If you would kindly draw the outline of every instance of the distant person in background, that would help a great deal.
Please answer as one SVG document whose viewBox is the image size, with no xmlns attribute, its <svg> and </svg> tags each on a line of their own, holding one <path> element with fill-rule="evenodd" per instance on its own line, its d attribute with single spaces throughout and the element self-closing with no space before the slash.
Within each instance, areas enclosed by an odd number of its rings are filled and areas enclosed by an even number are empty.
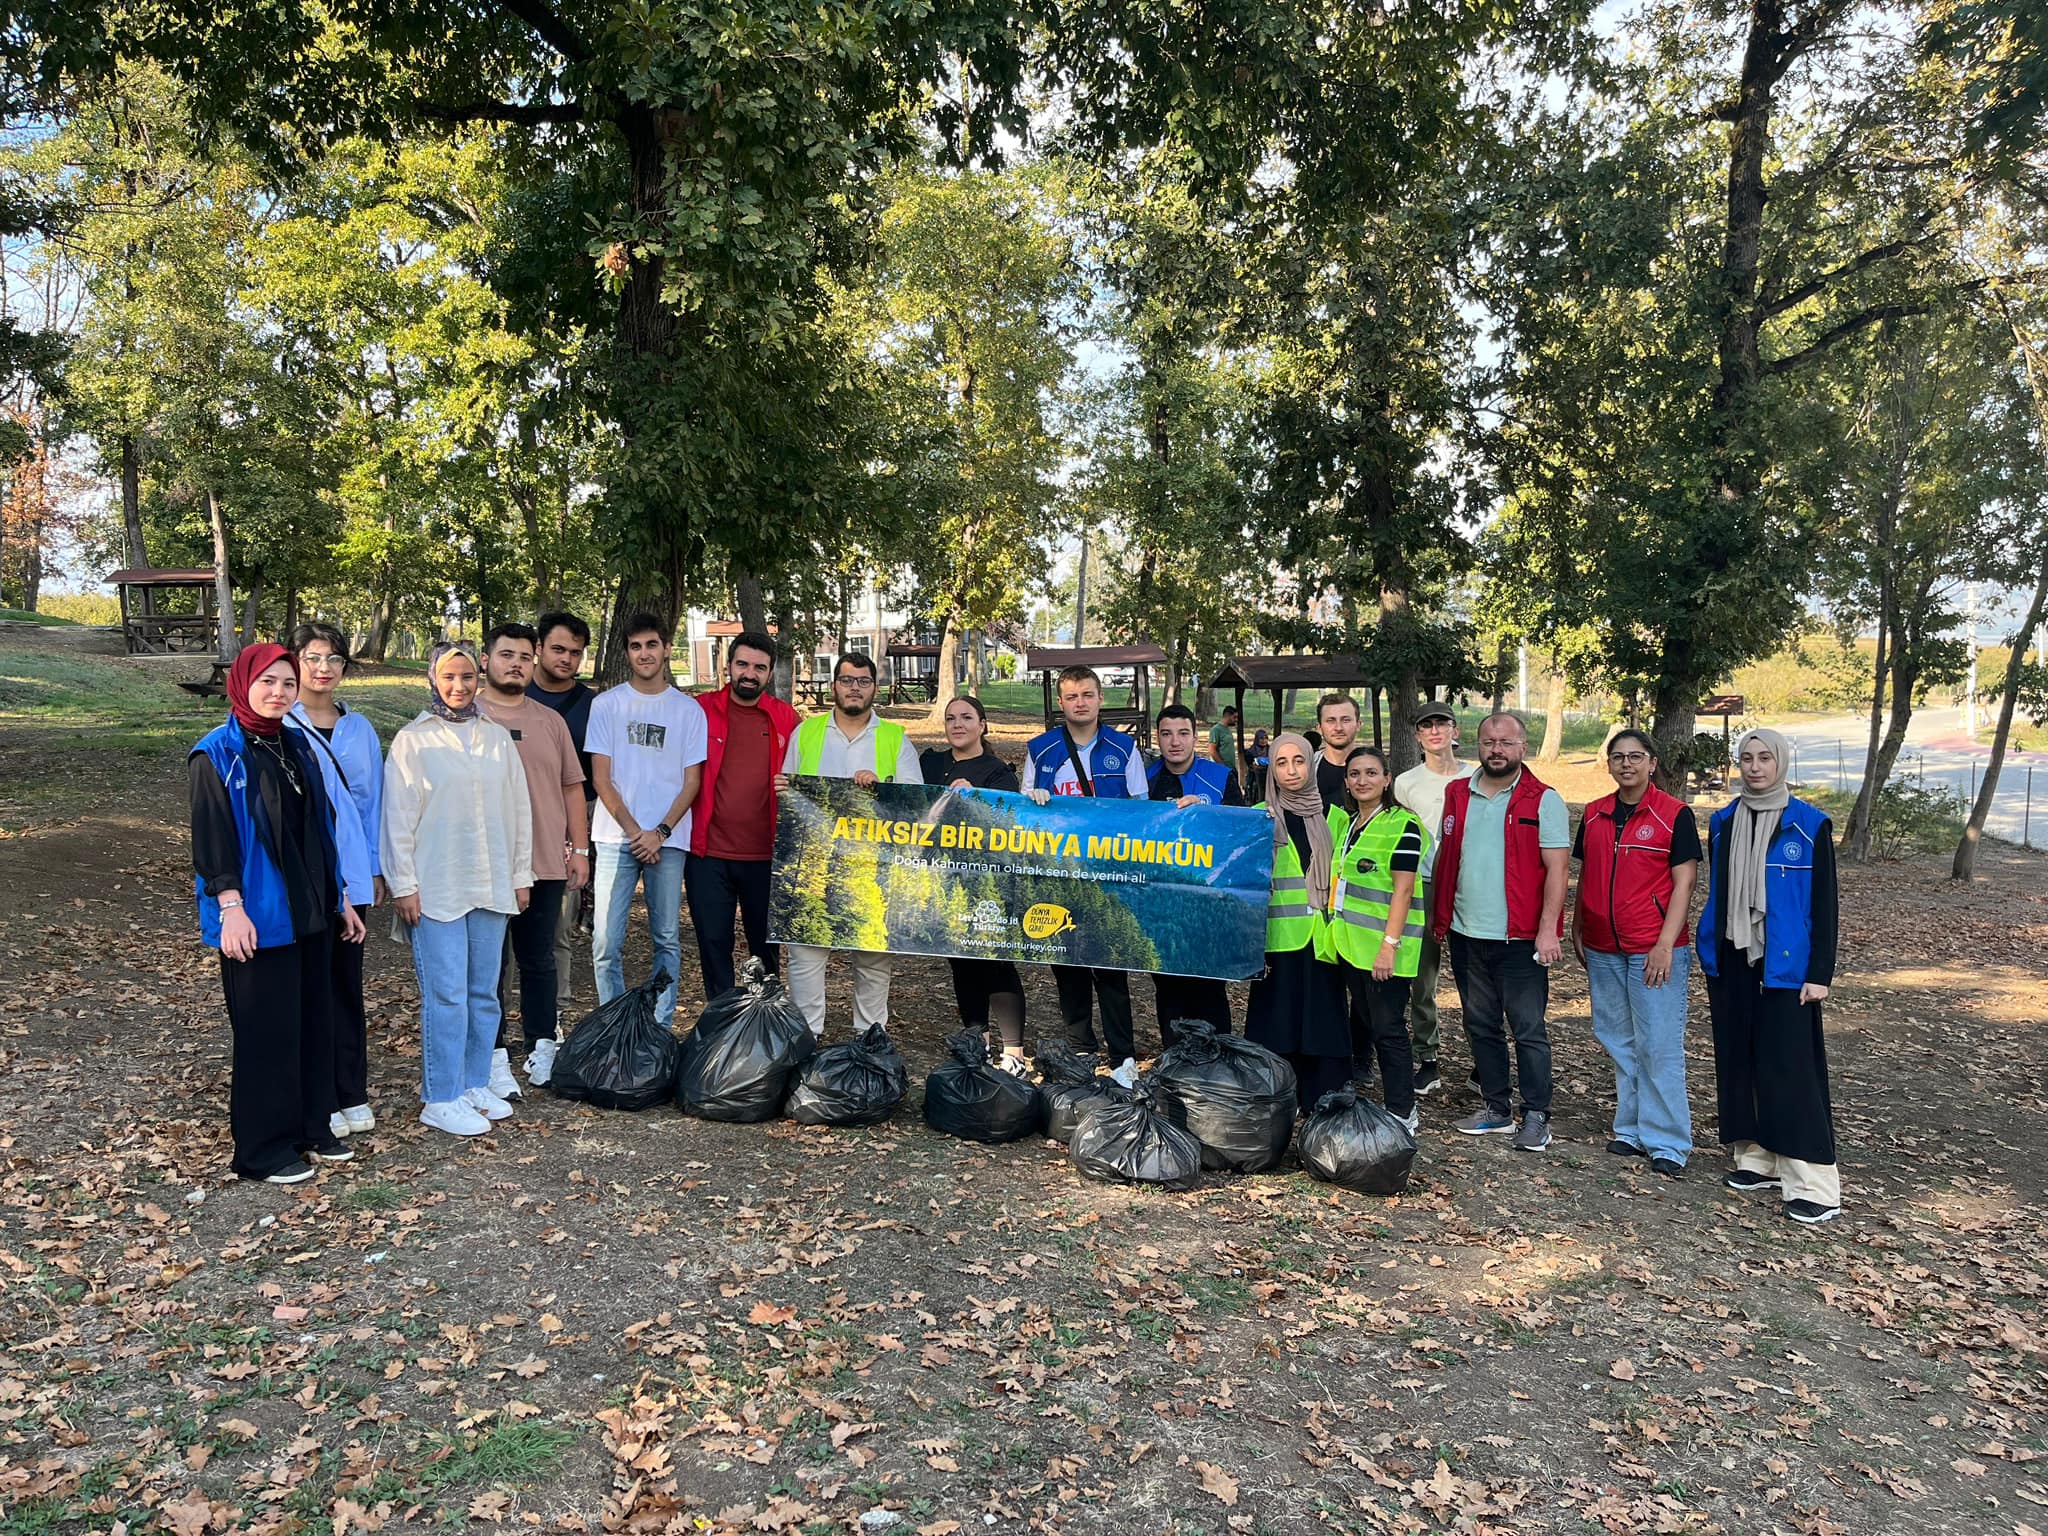
<svg viewBox="0 0 2048 1536">
<path fill-rule="evenodd" d="M 386 899 L 378 845 L 381 819 L 382 749 L 376 730 L 364 715 L 349 710 L 334 694 L 350 663 L 346 636 L 333 624 L 315 622 L 299 625 L 289 637 L 299 676 L 298 698 L 286 722 L 306 733 L 321 766 L 324 786 L 335 813 L 336 844 L 346 897 L 366 926 L 371 908 Z M 338 1138 L 374 1130 L 375 1116 L 368 1103 L 367 1031 L 363 991 L 363 944 L 339 943 L 332 946 L 334 1003 L 333 1022 L 335 1089 L 339 1107 L 330 1118 L 330 1128 Z"/>
<path fill-rule="evenodd" d="M 1014 962 L 999 959 L 955 958 L 949 960 L 959 1014 L 964 1027 L 987 1033 L 993 1028 L 1002 1041 L 997 1061 L 1003 1069 L 1021 1077 L 1029 1072 L 1024 1043 L 1026 1000 L 1021 976 Z M 925 750 L 920 757 L 920 770 L 927 785 L 1017 792 L 1021 784 L 1015 770 L 989 747 L 985 709 L 977 698 L 962 696 L 950 701 L 943 715 L 947 746 Z"/>
<path fill-rule="evenodd" d="M 300 732 L 284 732 L 281 723 L 297 698 L 297 668 L 285 647 L 261 643 L 241 650 L 225 682 L 231 718 L 197 742 L 188 761 L 195 893 L 203 942 L 219 950 L 224 997 L 233 1034 L 230 1104 L 234 1172 L 245 1178 L 289 1185 L 313 1177 L 311 1158 L 344 1162 L 352 1154 L 329 1123 L 336 1108 L 333 1037 L 333 943 L 361 945 L 365 927 L 341 888 L 333 837 L 334 811 L 313 748 Z"/>
<path fill-rule="evenodd" d="M 1259 729 L 1254 734 L 1246 754 L 1246 790 L 1248 797 L 1262 804 L 1268 797 L 1267 776 L 1270 764 L 1271 739 L 1266 729 Z"/>
<path fill-rule="evenodd" d="M 1369 1078 L 1368 1063 L 1376 1059 L 1382 1077 L 1385 1108 L 1415 1131 L 1418 1125 L 1407 1014 L 1408 996 L 1428 925 L 1428 904 L 1419 873 L 1429 840 L 1416 814 L 1396 804 L 1390 763 L 1377 747 L 1355 744 L 1346 765 L 1346 803 L 1330 813 L 1335 848 L 1333 889 L 1329 909 L 1332 938 L 1343 967 L 1348 994 L 1355 1080 Z"/>
<path fill-rule="evenodd" d="M 630 616 L 623 625 L 629 678 L 593 701 L 586 740 L 599 800 L 592 831 L 594 908 L 592 957 L 600 1006 L 626 991 L 623 953 L 634 893 L 644 888 L 655 967 L 671 979 L 657 1001 L 657 1019 L 666 1028 L 673 1018 L 681 971 L 680 914 L 694 803 L 700 794 L 709 729 L 703 707 L 673 684 L 669 629 L 661 619 L 645 613 Z"/>
<path fill-rule="evenodd" d="M 593 819 L 596 796 L 586 744 L 589 710 L 598 692 L 581 681 L 579 674 L 592 637 L 587 623 L 570 612 L 554 611 L 541 614 L 535 625 L 538 643 L 533 674 L 527 689 L 529 698 L 560 715 L 572 738 L 584 776 L 585 825 Z M 556 933 L 556 987 L 558 1007 L 572 999 L 578 951 L 587 956 L 589 883 L 564 892 Z"/>
<path fill-rule="evenodd" d="M 1361 718 L 1357 700 L 1346 694 L 1331 693 L 1323 696 L 1318 702 L 1316 716 L 1321 745 L 1314 758 L 1317 786 L 1328 808 L 1343 808 L 1347 802 L 1346 772 L 1350 752 L 1360 730 Z"/>
<path fill-rule="evenodd" d="M 881 718 L 875 707 L 879 676 L 871 656 L 850 651 L 837 659 L 832 676 L 833 710 L 803 719 L 785 751 L 776 791 L 785 793 L 792 775 L 848 779 L 858 785 L 923 782 L 916 751 L 901 725 Z M 887 1027 L 893 960 L 887 953 L 841 951 L 853 976 L 853 1029 L 857 1035 L 876 1025 Z M 831 950 L 817 945 L 786 945 L 789 993 L 817 1037 L 822 1038 L 826 1027 L 826 976 Z"/>
<path fill-rule="evenodd" d="M 1271 792 L 1264 807 L 1273 821 L 1274 857 L 1266 936 L 1266 971 L 1251 984 L 1244 1035 L 1287 1058 L 1296 1073 L 1299 1106 L 1310 1110 L 1323 1094 L 1344 1088 L 1352 1081 L 1352 1046 L 1343 973 L 1328 945 L 1324 923 L 1333 884 L 1334 838 L 1311 767 L 1312 750 L 1305 736 L 1288 730 L 1272 741 Z"/>
<path fill-rule="evenodd" d="M 513 1112 L 509 1103 L 490 1089 L 491 1064 L 501 1022 L 498 984 L 508 921 L 528 907 L 533 879 L 532 821 L 527 783 L 518 748 L 504 728 L 483 717 L 477 704 L 481 667 L 467 642 L 441 642 L 428 655 L 429 707 L 396 733 L 385 766 L 382 860 L 396 913 L 408 927 L 421 1000 L 422 1124 L 456 1136 L 478 1135 Z"/>
<path fill-rule="evenodd" d="M 1438 850 L 1445 794 L 1450 783 L 1468 777 L 1472 767 L 1456 758 L 1459 730 L 1455 714 L 1447 704 L 1431 702 L 1417 710 L 1412 723 L 1422 760 L 1396 777 L 1394 788 L 1397 802 L 1415 813 L 1429 837 L 1418 882 L 1425 890 L 1429 887 Z M 1423 1097 L 1440 1087 L 1441 1032 L 1436 998 L 1442 967 L 1442 946 L 1431 924 L 1426 924 L 1409 1003 L 1416 1094 Z"/>
<path fill-rule="evenodd" d="M 1219 720 L 1210 730 L 1208 739 L 1212 760 L 1236 774 L 1239 768 L 1236 733 L 1240 714 L 1234 705 L 1225 705 L 1222 710 Z"/>
<path fill-rule="evenodd" d="M 748 950 L 771 975 L 780 970 L 779 948 L 768 940 L 769 884 L 778 811 L 776 775 L 798 723 L 794 708 L 769 692 L 778 655 L 772 637 L 750 630 L 734 637 L 726 651 L 727 686 L 697 698 L 707 720 L 707 748 L 685 873 L 685 887 L 707 1001 L 734 988 L 736 921 L 744 928 Z"/>
<path fill-rule="evenodd" d="M 1840 1213 L 1841 1194 L 1821 1008 L 1834 980 L 1838 932 L 1838 893 L 1831 821 L 1819 808 L 1789 793 L 1791 754 L 1787 739 L 1772 729 L 1746 732 L 1736 750 L 1743 791 L 1709 820 L 1711 882 L 1697 937 L 1713 1023 L 1720 1138 L 1736 1164 L 1723 1183 L 1740 1192 L 1780 1190 L 1786 1216 L 1806 1224 L 1826 1222 Z"/>
<path fill-rule="evenodd" d="M 1061 723 L 1028 742 L 1022 779 L 1022 791 L 1042 805 L 1053 795 L 1145 800 L 1150 792 L 1142 754 L 1130 736 L 1100 725 L 1102 690 L 1099 676 L 1090 667 L 1078 665 L 1063 669 L 1056 680 Z M 1052 966 L 1070 1046 L 1083 1053 L 1095 1052 L 1094 1011 L 1099 1004 L 1103 1039 L 1118 1081 L 1128 1087 L 1137 1078 L 1128 973 L 1118 970 L 1069 965 Z"/>
<path fill-rule="evenodd" d="M 1245 804 L 1236 773 L 1221 761 L 1199 759 L 1195 752 L 1197 720 L 1191 708 L 1171 703 L 1160 711 L 1153 727 L 1161 755 L 1147 769 L 1150 800 L 1187 807 L 1199 804 L 1241 806 Z M 1222 1033 L 1233 1032 L 1232 1014 L 1226 985 L 1221 979 L 1153 974 L 1152 980 L 1162 1048 L 1172 1047 L 1178 1037 L 1172 1023 L 1181 1019 L 1204 1019 Z"/>
<path fill-rule="evenodd" d="M 484 717 L 506 729 L 515 744 L 525 776 L 533 828 L 532 887 L 527 907 L 509 920 L 507 939 L 513 965 L 504 968 L 500 983 L 501 1025 L 491 1064 L 490 1090 L 505 1100 L 520 1096 L 520 1086 L 512 1071 L 501 1014 L 510 994 L 511 971 L 517 969 L 527 1079 L 538 1087 L 550 1082 L 558 1035 L 557 938 L 559 914 L 564 901 L 587 886 L 591 875 L 590 845 L 583 771 L 572 737 L 560 714 L 532 699 L 529 686 L 534 666 L 536 631 L 522 623 L 499 623 L 485 637 L 484 684 L 478 703 Z"/>
<path fill-rule="evenodd" d="M 1684 1050 L 1691 952 L 1686 919 L 1701 858 L 1700 840 L 1692 808 L 1654 785 L 1657 754 L 1649 736 L 1633 728 L 1616 732 L 1607 745 L 1607 764 L 1617 790 L 1586 805 L 1572 851 L 1581 868 L 1571 934 L 1575 951 L 1588 974 L 1594 1032 L 1616 1066 L 1616 1110 L 1609 1154 L 1650 1157 L 1653 1170 L 1671 1179 L 1681 1176 L 1693 1145 Z"/>
<path fill-rule="evenodd" d="M 1433 881 L 1433 923 L 1440 939 L 1447 939 L 1484 1106 L 1454 1125 L 1466 1135 L 1512 1134 L 1517 1150 L 1536 1152 L 1549 1147 L 1553 1078 L 1547 1020 L 1550 968 L 1562 955 L 1562 919 L 1569 877 L 1570 824 L 1563 799 L 1524 767 L 1528 736 L 1520 717 L 1503 712 L 1489 716 L 1479 728 L 1480 765 L 1474 775 L 1448 785 Z M 1519 1126 L 1510 1112 L 1517 1081 L 1524 1111 Z"/>
</svg>

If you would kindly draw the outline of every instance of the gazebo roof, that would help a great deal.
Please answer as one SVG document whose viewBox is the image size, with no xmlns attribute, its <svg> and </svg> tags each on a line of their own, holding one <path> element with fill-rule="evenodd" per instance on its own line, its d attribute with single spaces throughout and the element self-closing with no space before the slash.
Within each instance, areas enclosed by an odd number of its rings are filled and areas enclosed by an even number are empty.
<svg viewBox="0 0 2048 1536">
<path fill-rule="evenodd" d="M 1301 655 L 1241 656 L 1232 658 L 1212 680 L 1211 687 L 1257 689 L 1365 686 L 1386 681 L 1369 667 L 1365 658 L 1355 655 Z"/>
<path fill-rule="evenodd" d="M 103 583 L 127 586 L 212 586 L 216 577 L 211 569 L 175 569 L 138 567 L 118 570 L 110 574 Z"/>
<path fill-rule="evenodd" d="M 1116 667 L 1163 663 L 1168 659 L 1166 652 L 1155 644 L 1144 642 L 1135 644 L 1058 649 L 1031 647 L 1026 652 L 1026 670 L 1035 671 L 1056 670 L 1071 666 Z"/>
</svg>

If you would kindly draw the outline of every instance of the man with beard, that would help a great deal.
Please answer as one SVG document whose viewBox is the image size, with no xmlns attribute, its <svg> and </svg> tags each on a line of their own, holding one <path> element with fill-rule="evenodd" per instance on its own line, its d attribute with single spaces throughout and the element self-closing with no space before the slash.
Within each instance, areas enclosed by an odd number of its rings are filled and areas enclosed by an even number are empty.
<svg viewBox="0 0 2048 1536">
<path fill-rule="evenodd" d="M 1498 712 L 1481 723 L 1478 736 L 1480 764 L 1470 778 L 1453 782 L 1447 789 L 1434 874 L 1433 927 L 1447 942 L 1484 1104 L 1454 1127 L 1467 1135 L 1513 1134 L 1516 1149 L 1540 1152 L 1550 1144 L 1551 1053 L 1547 1035 L 1548 968 L 1560 958 L 1570 845 L 1568 818 L 1562 798 L 1523 767 L 1528 737 L 1519 716 Z M 1514 1077 L 1519 1079 L 1523 1116 L 1519 1131 L 1512 1116 L 1508 1029 L 1514 1040 Z"/>
<path fill-rule="evenodd" d="M 1322 697 L 1317 704 L 1317 729 L 1322 743 L 1313 761 L 1317 786 L 1326 808 L 1346 806 L 1345 776 L 1348 756 L 1360 730 L 1361 718 L 1357 700 L 1348 695 L 1332 693 Z"/>
<path fill-rule="evenodd" d="M 736 913 L 749 950 L 771 974 L 779 970 L 779 953 L 767 939 L 770 873 L 777 815 L 777 769 L 798 726 L 793 707 L 768 692 L 776 660 L 775 642 L 765 633 L 748 631 L 733 638 L 726 655 L 727 686 L 698 698 L 707 720 L 708 746 L 684 882 L 707 1001 L 733 989 Z"/>
<path fill-rule="evenodd" d="M 1172 703 L 1158 712 L 1154 733 L 1162 755 L 1148 767 L 1149 798 L 1184 808 L 1198 804 L 1242 806 L 1244 802 L 1236 773 L 1217 761 L 1199 759 L 1196 754 L 1196 716 L 1187 706 Z M 1224 981 L 1215 978 L 1154 974 L 1152 978 L 1162 1048 L 1172 1047 L 1177 1037 L 1172 1022 L 1183 1019 L 1207 1019 L 1220 1033 L 1232 1033 L 1232 1014 Z"/>
<path fill-rule="evenodd" d="M 585 825 L 597 800 L 585 743 L 591 705 L 598 693 L 579 678 L 591 637 L 588 624 L 571 612 L 553 611 L 541 614 L 534 627 L 538 640 L 532 678 L 527 687 L 528 698 L 560 715 L 571 736 L 584 777 Z M 575 956 L 581 947 L 583 909 L 589 893 L 587 886 L 564 892 L 556 934 L 557 1002 L 568 1003 L 574 991 Z"/>
<path fill-rule="evenodd" d="M 787 744 L 775 788 L 781 793 L 792 775 L 849 779 L 863 787 L 882 782 L 923 784 L 917 753 L 901 725 L 879 718 L 874 708 L 878 677 L 874 661 L 864 653 L 850 652 L 838 659 L 832 676 L 833 708 L 830 714 L 805 718 Z M 892 963 L 888 954 L 849 950 L 844 953 L 854 976 L 854 1030 L 857 1036 L 876 1024 L 886 1027 Z M 826 1015 L 826 967 L 831 950 L 818 946 L 788 945 L 788 990 L 816 1036 L 823 1037 Z"/>
<path fill-rule="evenodd" d="M 510 733 L 526 776 L 533 829 L 533 883 L 527 908 L 510 918 L 506 937 L 518 975 L 528 1080 L 539 1087 L 548 1084 L 557 1047 L 557 918 L 567 893 L 580 892 L 590 879 L 589 836 L 583 772 L 571 734 L 560 714 L 531 699 L 529 691 L 536 649 L 536 630 L 520 623 L 500 623 L 486 635 L 480 713 Z M 506 1047 L 503 1004 L 509 996 L 511 966 L 500 968 L 501 1032 L 492 1060 L 490 1090 L 502 1099 L 521 1096 Z"/>
</svg>

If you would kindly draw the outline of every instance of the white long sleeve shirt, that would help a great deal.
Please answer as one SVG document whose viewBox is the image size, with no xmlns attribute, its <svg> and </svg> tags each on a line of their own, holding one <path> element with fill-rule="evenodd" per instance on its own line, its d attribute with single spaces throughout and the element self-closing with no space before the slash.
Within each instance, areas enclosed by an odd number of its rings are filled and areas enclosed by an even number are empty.
<svg viewBox="0 0 2048 1536">
<path fill-rule="evenodd" d="M 380 841 L 384 876 L 394 898 L 418 893 L 424 917 L 453 922 L 475 909 L 517 914 L 516 890 L 532 886 L 532 816 L 525 773 L 515 744 L 506 729 L 481 717 L 458 723 L 424 712 L 396 734 L 385 762 Z"/>
</svg>

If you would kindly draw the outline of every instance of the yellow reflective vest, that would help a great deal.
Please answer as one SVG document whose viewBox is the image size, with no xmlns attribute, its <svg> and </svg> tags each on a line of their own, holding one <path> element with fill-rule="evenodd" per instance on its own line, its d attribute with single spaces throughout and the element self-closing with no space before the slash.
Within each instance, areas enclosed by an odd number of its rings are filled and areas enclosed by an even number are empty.
<svg viewBox="0 0 2048 1536">
<path fill-rule="evenodd" d="M 1335 850 L 1330 920 L 1336 953 L 1349 964 L 1368 971 L 1373 967 L 1391 918 L 1395 875 L 1390 862 L 1410 823 L 1416 826 L 1426 856 L 1429 835 L 1413 812 L 1398 806 L 1377 811 L 1354 826 L 1350 813 L 1335 807 L 1329 813 Z M 1430 920 L 1426 884 L 1418 875 L 1395 951 L 1394 975 L 1412 978 L 1419 973 L 1421 944 Z"/>
</svg>

